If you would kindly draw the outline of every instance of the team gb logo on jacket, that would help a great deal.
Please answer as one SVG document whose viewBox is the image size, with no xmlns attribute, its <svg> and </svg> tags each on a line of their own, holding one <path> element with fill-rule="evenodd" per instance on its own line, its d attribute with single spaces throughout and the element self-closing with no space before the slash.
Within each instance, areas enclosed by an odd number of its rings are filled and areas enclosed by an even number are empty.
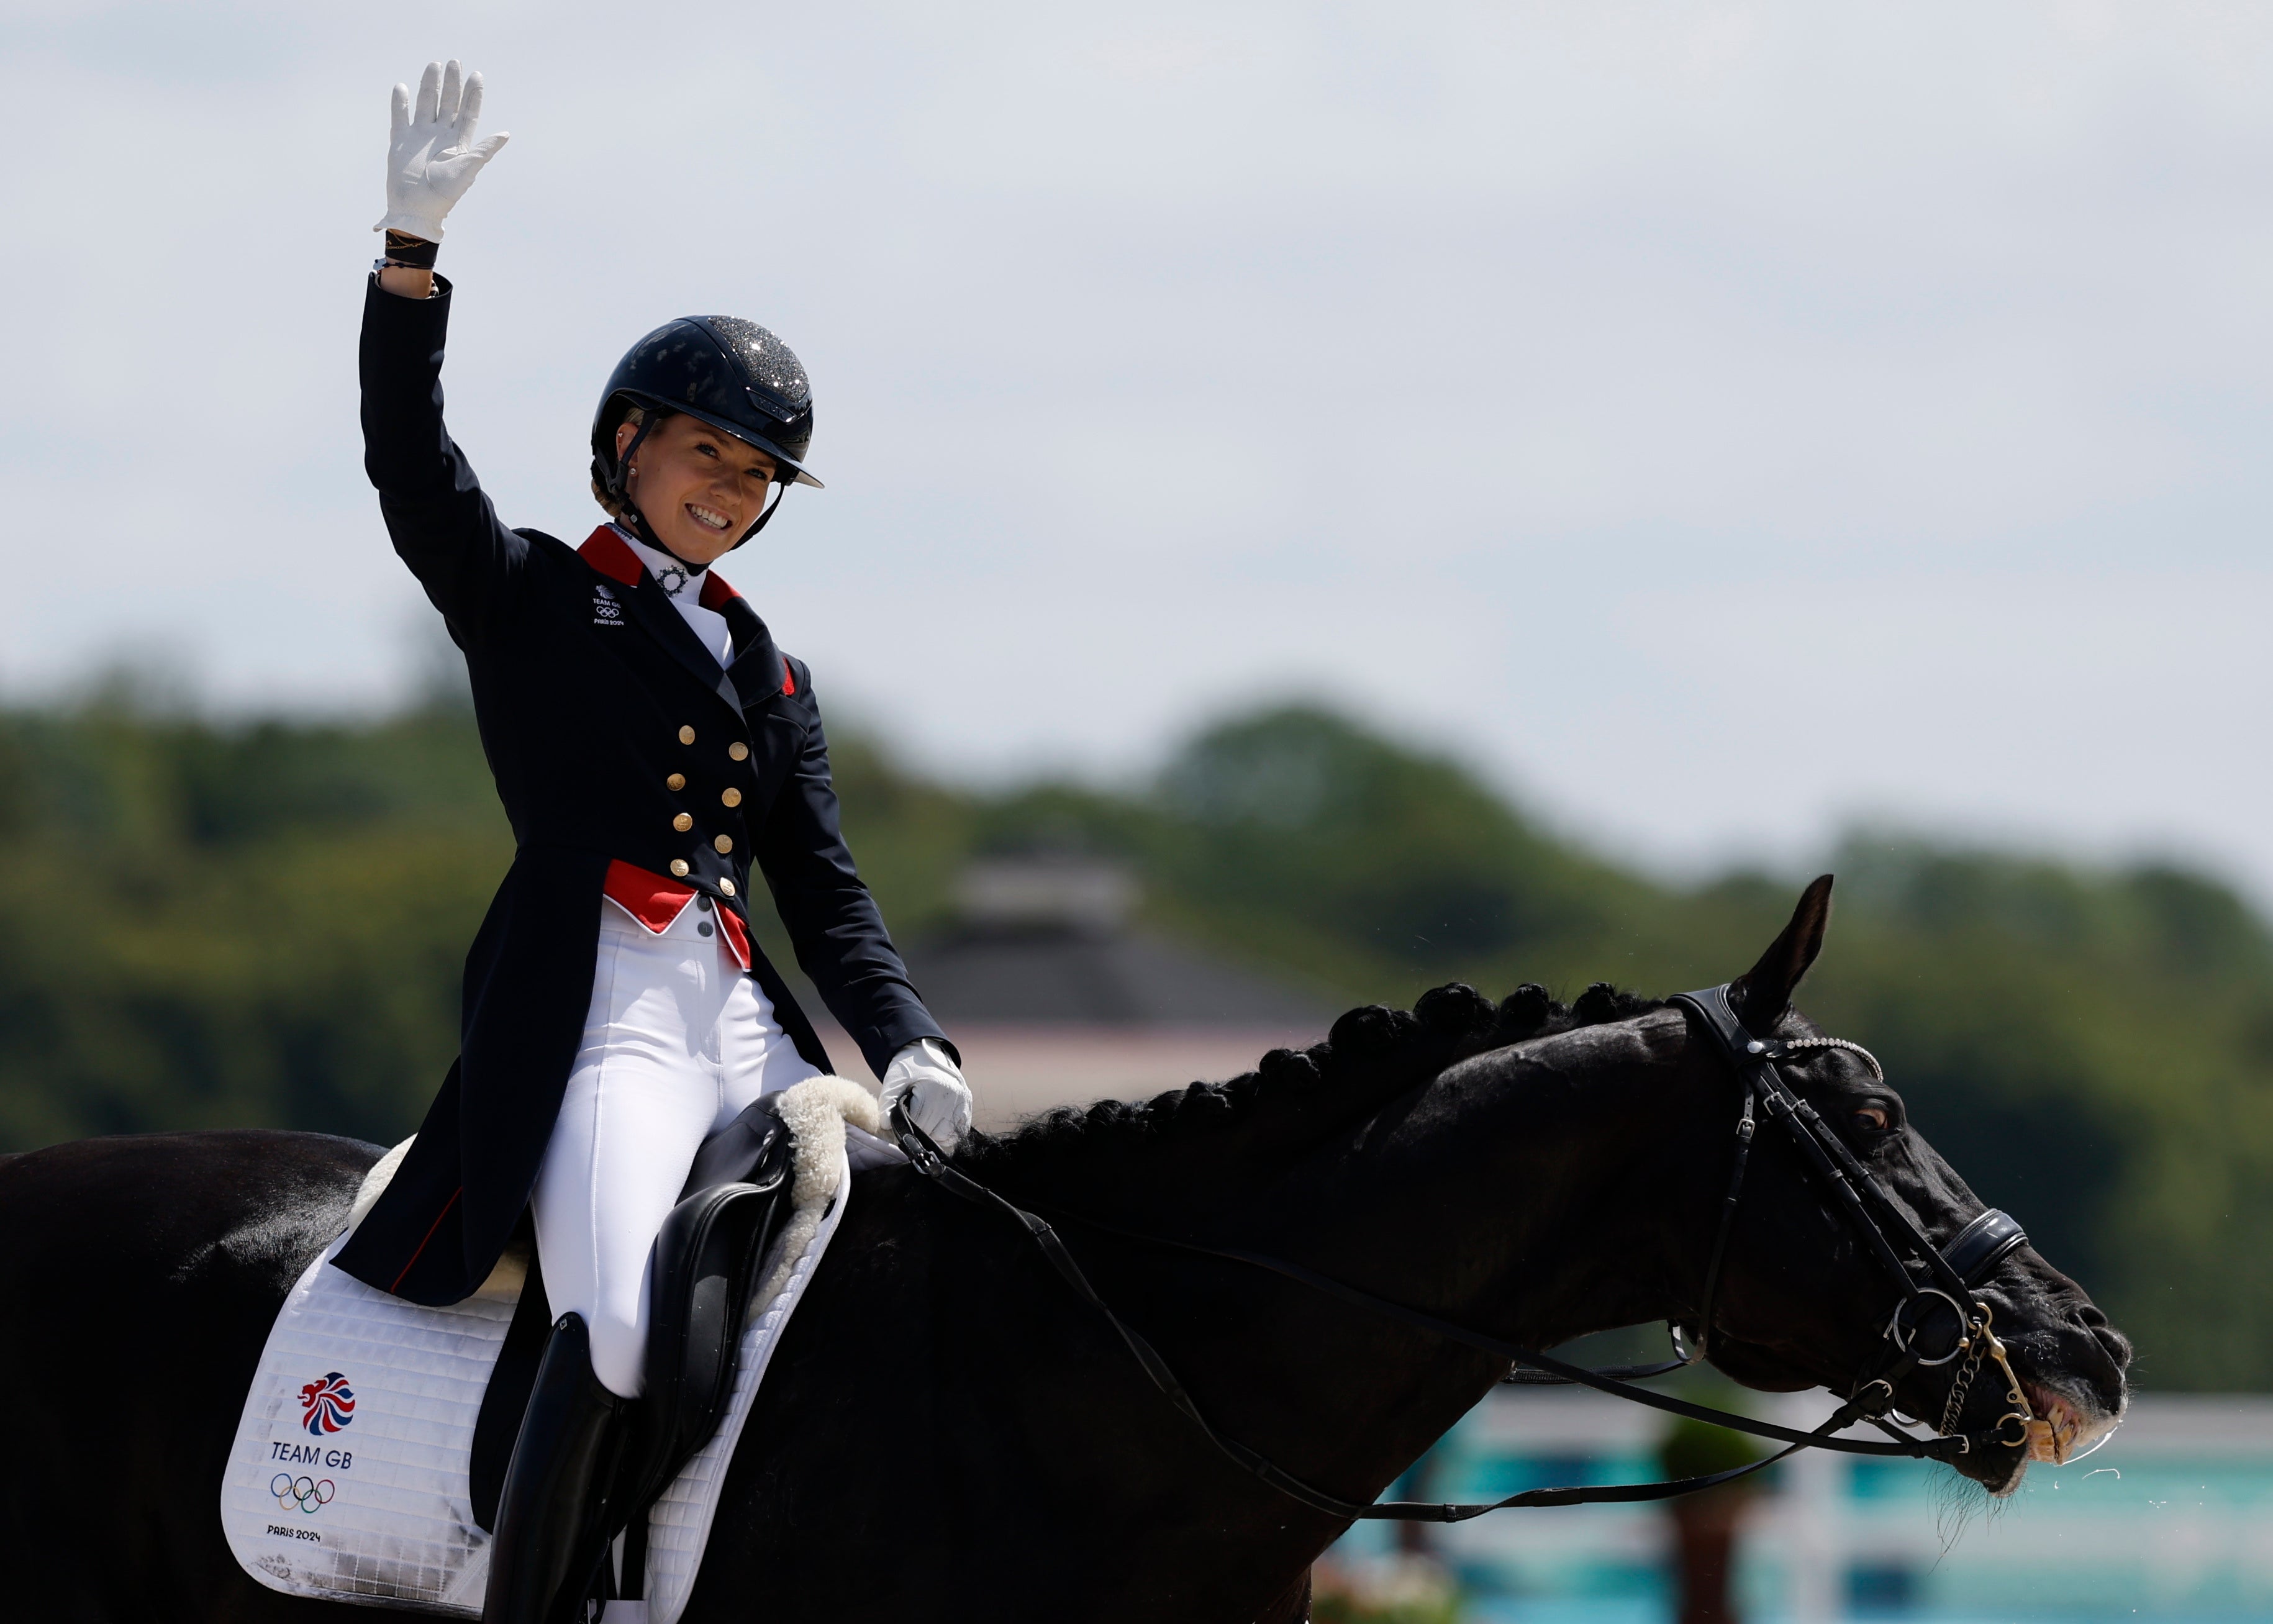
<svg viewBox="0 0 2273 1624">
<path fill-rule="evenodd" d="M 334 1372 L 303 1387 L 300 1396 L 305 1430 L 315 1436 L 340 1432 L 352 1421 L 356 1401 L 344 1373 Z"/>
</svg>

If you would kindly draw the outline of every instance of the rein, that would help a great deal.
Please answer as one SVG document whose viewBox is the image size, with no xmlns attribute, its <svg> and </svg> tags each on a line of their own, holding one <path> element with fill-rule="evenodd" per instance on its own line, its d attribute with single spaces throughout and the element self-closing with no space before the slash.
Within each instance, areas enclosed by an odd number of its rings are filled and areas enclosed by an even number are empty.
<svg viewBox="0 0 2273 1624">
<path fill-rule="evenodd" d="M 1217 1429 L 1155 1349 L 1103 1300 L 1051 1223 L 953 1167 L 900 1101 L 890 1114 L 899 1145 L 919 1173 L 959 1197 L 1017 1221 L 1064 1281 L 1105 1318 L 1157 1388 L 1219 1450 L 1253 1476 L 1317 1510 L 1341 1519 L 1460 1522 L 1501 1508 L 1662 1501 L 1748 1476 L 1810 1446 L 1847 1454 L 1955 1462 L 1980 1445 L 2022 1446 L 2033 1415 L 1975 1288 L 2027 1239 L 2017 1222 L 1992 1209 L 1972 1220 L 1945 1248 L 1937 1249 L 1805 1101 L 1791 1092 L 1777 1068 L 1804 1048 L 1834 1046 L 1868 1053 L 1841 1039 L 1764 1040 L 1751 1035 L 1733 1011 L 1726 984 L 1671 1000 L 1700 1021 L 1744 1087 L 1731 1175 L 1710 1255 L 1694 1350 L 1668 1365 L 1593 1370 L 1506 1342 L 1377 1295 L 1296 1262 L 1242 1249 L 1133 1231 L 1075 1215 L 1071 1221 L 1128 1241 L 1263 1269 L 1391 1321 L 1489 1353 L 1516 1368 L 1510 1380 L 1577 1384 L 1676 1415 L 1784 1443 L 1786 1448 L 1752 1463 L 1703 1476 L 1660 1482 L 1531 1489 L 1488 1503 L 1348 1501 L 1287 1472 L 1262 1454 Z M 1892 1358 L 1814 1430 L 1803 1432 L 1636 1387 L 1630 1379 L 1663 1374 L 1704 1358 L 1727 1241 L 1748 1168 L 1757 1103 L 1788 1130 L 1904 1294 L 1881 1333 L 1894 1348 Z M 1946 1364 L 1969 1354 L 1954 1379 L 1941 1431 L 1954 1424 L 1984 1354 L 1993 1357 L 2005 1376 L 2013 1409 L 1983 1433 L 1917 1438 L 1888 1421 L 1897 1384 L 1917 1370 Z M 1924 1347 L 1924 1320 L 1944 1304 L 1954 1314 L 1947 1351 Z M 1889 1442 L 1833 1437 L 1859 1419 L 1880 1428 Z M 1918 1285 L 1910 1265 L 1920 1264 L 1934 1285 Z"/>
</svg>

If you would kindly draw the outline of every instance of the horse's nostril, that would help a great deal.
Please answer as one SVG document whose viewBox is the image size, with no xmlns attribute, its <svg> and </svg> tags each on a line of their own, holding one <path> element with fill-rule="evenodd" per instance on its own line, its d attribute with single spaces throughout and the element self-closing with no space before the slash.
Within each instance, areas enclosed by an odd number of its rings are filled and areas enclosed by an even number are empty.
<svg viewBox="0 0 2273 1624">
<path fill-rule="evenodd" d="M 2105 1316 L 2094 1308 L 2078 1312 L 2075 1317 L 2089 1331 L 2106 1353 L 2119 1372 L 2127 1368 L 2132 1358 L 2132 1349 L 2128 1340 L 2107 1323 Z"/>
</svg>

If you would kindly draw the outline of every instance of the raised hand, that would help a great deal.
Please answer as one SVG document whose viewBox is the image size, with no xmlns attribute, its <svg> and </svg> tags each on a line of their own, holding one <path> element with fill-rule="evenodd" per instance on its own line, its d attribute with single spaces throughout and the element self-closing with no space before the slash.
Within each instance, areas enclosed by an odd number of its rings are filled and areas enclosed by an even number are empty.
<svg viewBox="0 0 2273 1624">
<path fill-rule="evenodd" d="M 484 84 L 478 72 L 461 78 L 461 64 L 454 61 L 428 64 L 421 78 L 415 111 L 407 86 L 397 84 L 392 94 L 392 124 L 386 179 L 387 213 L 373 229 L 396 229 L 433 243 L 442 240 L 444 217 L 470 185 L 480 169 L 511 138 L 503 131 L 476 142 L 474 138 L 483 101 Z"/>
</svg>

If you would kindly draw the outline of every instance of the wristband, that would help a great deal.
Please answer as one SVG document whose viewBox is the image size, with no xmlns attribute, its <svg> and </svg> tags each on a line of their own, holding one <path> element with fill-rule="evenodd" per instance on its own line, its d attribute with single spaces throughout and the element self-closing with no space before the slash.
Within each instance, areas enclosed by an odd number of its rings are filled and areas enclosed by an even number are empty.
<svg viewBox="0 0 2273 1624">
<path fill-rule="evenodd" d="M 386 251 L 381 264 L 402 267 L 432 271 L 439 251 L 439 243 L 421 238 L 404 231 L 390 228 L 386 233 Z"/>
</svg>

